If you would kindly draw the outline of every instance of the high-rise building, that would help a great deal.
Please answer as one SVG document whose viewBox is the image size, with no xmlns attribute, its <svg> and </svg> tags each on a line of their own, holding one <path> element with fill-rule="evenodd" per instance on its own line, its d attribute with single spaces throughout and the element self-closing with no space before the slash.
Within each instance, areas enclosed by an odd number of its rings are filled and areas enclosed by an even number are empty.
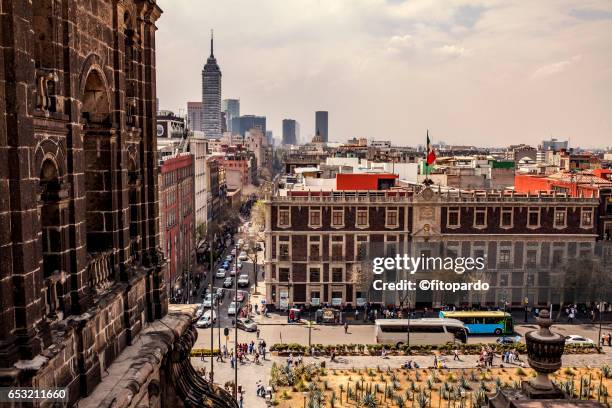
<svg viewBox="0 0 612 408">
<path fill-rule="evenodd" d="M 225 114 L 225 118 L 227 127 L 227 131 L 233 132 L 232 125 L 232 120 L 235 118 L 240 116 L 240 99 L 222 99 L 221 109 Z"/>
<path fill-rule="evenodd" d="M 187 102 L 188 120 L 188 126 L 189 130 L 194 131 L 202 131 L 203 117 L 203 106 L 202 102 Z"/>
<path fill-rule="evenodd" d="M 258 129 L 265 135 L 266 129 L 266 116 L 244 115 L 232 119 L 232 134 L 243 136 L 245 136 L 245 134 L 248 130 L 253 128 Z"/>
<path fill-rule="evenodd" d="M 324 142 L 328 142 L 328 111 L 315 111 L 315 135 L 320 134 Z"/>
<path fill-rule="evenodd" d="M 282 124 L 282 145 L 297 145 L 298 141 L 299 125 L 297 121 L 292 119 L 283 119 Z"/>
<path fill-rule="evenodd" d="M 221 112 L 221 79 L 222 75 L 220 69 L 214 56 L 213 38 L 211 33 L 210 55 L 202 71 L 202 93 L 203 115 L 203 121 L 202 130 L 207 138 L 220 138 L 222 135 Z"/>
</svg>

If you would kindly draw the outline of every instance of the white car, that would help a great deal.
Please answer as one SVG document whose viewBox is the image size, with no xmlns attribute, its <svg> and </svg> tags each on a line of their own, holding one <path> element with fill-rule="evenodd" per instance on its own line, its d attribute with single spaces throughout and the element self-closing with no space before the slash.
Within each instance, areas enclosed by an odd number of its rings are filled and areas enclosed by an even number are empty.
<svg viewBox="0 0 612 408">
<path fill-rule="evenodd" d="M 235 302 L 231 302 L 231 303 L 228 307 L 227 314 L 230 315 L 234 315 L 237 313 L 237 309 L 240 307 L 239 303 Z"/>
<path fill-rule="evenodd" d="M 241 274 L 238 279 L 237 285 L 242 287 L 250 285 L 249 284 L 249 278 L 248 274 Z"/>
<path fill-rule="evenodd" d="M 248 258 L 247 253 L 244 251 L 242 251 L 239 256 L 238 259 L 241 261 L 246 261 Z"/>
<path fill-rule="evenodd" d="M 584 345 L 594 345 L 594 341 L 591 339 L 582 336 L 576 335 L 569 335 L 565 337 L 565 344 Z"/>
<path fill-rule="evenodd" d="M 231 253 L 232 256 L 235 256 L 236 254 L 236 248 L 233 248 L 230 253 Z"/>
<path fill-rule="evenodd" d="M 202 304 L 196 311 L 196 313 L 195 318 L 198 319 L 201 317 L 204 312 L 204 307 L 206 307 Z"/>
<path fill-rule="evenodd" d="M 241 261 L 239 259 L 237 262 L 237 268 L 240 269 L 241 269 L 243 265 Z"/>
<path fill-rule="evenodd" d="M 231 263 L 233 260 L 233 254 L 228 255 L 226 256 L 226 260 Z"/>
<path fill-rule="evenodd" d="M 209 292 L 205 297 L 202 303 L 202 308 L 211 308 L 212 306 L 213 297 Z"/>
<path fill-rule="evenodd" d="M 230 276 L 235 276 L 236 274 L 236 269 L 234 266 L 230 271 Z"/>
<path fill-rule="evenodd" d="M 226 276 L 226 270 L 220 267 L 216 273 L 216 278 L 225 278 Z"/>
<path fill-rule="evenodd" d="M 202 316 L 196 323 L 196 327 L 201 328 L 209 327 L 211 324 L 211 313 L 212 315 L 212 322 L 213 324 L 216 320 L 216 314 L 214 311 L 208 310 Z"/>
</svg>

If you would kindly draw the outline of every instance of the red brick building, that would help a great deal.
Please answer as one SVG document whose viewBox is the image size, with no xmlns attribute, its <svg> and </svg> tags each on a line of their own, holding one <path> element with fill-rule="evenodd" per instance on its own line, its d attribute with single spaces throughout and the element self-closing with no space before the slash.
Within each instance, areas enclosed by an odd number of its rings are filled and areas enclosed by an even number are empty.
<svg viewBox="0 0 612 408">
<path fill-rule="evenodd" d="M 587 197 L 570 197 L 562 193 L 533 195 L 497 191 L 481 192 L 443 192 L 418 186 L 413 190 L 394 187 L 383 189 L 360 189 L 377 182 L 379 175 L 371 174 L 368 180 L 360 180 L 353 190 L 322 190 L 312 191 L 296 186 L 267 198 L 266 241 L 266 270 L 267 302 L 276 306 L 331 304 L 335 306 L 358 305 L 368 302 L 389 305 L 409 304 L 420 307 L 438 307 L 452 302 L 444 293 L 424 292 L 419 294 L 396 291 L 370 291 L 370 283 L 364 285 L 365 264 L 363 260 L 372 258 L 373 251 L 392 257 L 398 254 L 413 256 L 486 258 L 486 267 L 481 278 L 492 286 L 490 291 L 481 294 L 463 292 L 453 303 L 462 305 L 521 306 L 527 297 L 529 304 L 542 305 L 562 302 L 563 296 L 557 283 L 563 278 L 564 269 L 560 265 L 567 259 L 589 256 L 595 252 L 599 225 L 596 217 L 599 199 Z M 388 271 L 383 278 L 386 282 L 411 278 L 405 271 Z"/>
<path fill-rule="evenodd" d="M 159 179 L 160 245 L 168 263 L 166 271 L 166 279 L 169 296 L 177 297 L 185 294 L 182 287 L 186 281 L 186 276 L 194 264 L 195 236 L 194 191 L 194 166 L 193 155 L 186 153 L 167 156 L 160 160 L 159 173 Z"/>
</svg>

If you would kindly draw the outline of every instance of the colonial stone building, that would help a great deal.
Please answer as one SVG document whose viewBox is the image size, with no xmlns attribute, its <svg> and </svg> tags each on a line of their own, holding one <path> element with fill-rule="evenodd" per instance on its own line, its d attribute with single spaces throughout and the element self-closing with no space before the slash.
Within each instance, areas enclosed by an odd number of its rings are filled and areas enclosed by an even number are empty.
<svg viewBox="0 0 612 408">
<path fill-rule="evenodd" d="M 103 401 L 97 400 L 95 406 L 131 406 L 140 403 L 146 406 L 180 406 L 179 401 L 195 399 L 191 406 L 212 406 L 218 391 L 198 378 L 186 386 L 179 386 L 179 375 L 186 384 L 192 377 L 184 349 L 194 343 L 189 311 L 177 311 L 169 315 L 164 278 L 165 261 L 159 250 L 156 138 L 155 45 L 155 23 L 162 13 L 153 0 L 34 0 L 2 1 L 0 13 L 0 385 L 4 386 L 67 387 L 71 404 L 90 395 L 101 381 L 112 382 L 113 363 L 121 361 L 126 380 L 106 390 Z M 125 357 L 125 349 L 141 348 Z"/>
<path fill-rule="evenodd" d="M 570 197 L 563 194 L 514 194 L 510 192 L 442 192 L 427 188 L 401 189 L 395 188 L 364 190 L 301 190 L 297 187 L 291 190 L 282 190 L 267 198 L 266 278 L 268 302 L 277 306 L 330 304 L 336 306 L 354 306 L 369 302 L 390 305 L 408 304 L 419 307 L 439 307 L 447 303 L 465 306 L 477 305 L 518 307 L 524 305 L 544 305 L 571 301 L 563 292 L 567 260 L 588 259 L 596 252 L 598 199 Z M 417 257 L 459 257 L 484 258 L 486 266 L 477 277 L 492 286 L 486 293 L 461 293 L 453 298 L 435 292 L 371 291 L 372 271 L 367 269 L 367 260 L 374 256 L 396 257 L 396 253 Z M 390 271 L 380 277 L 387 282 L 411 278 L 405 271 Z M 457 279 L 456 275 L 437 275 L 433 278 Z"/>
</svg>

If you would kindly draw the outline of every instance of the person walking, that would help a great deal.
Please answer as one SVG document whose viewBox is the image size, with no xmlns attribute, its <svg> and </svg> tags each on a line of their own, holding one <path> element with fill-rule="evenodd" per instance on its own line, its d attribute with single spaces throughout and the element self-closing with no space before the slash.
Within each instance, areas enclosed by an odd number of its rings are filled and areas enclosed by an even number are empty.
<svg viewBox="0 0 612 408">
<path fill-rule="evenodd" d="M 607 342 L 609 344 L 607 345 L 612 347 L 612 333 L 608 333 Z"/>
<path fill-rule="evenodd" d="M 453 361 L 460 361 L 459 354 L 459 350 L 457 349 L 456 348 L 453 352 Z"/>
<path fill-rule="evenodd" d="M 345 320 L 344 326 L 344 330 L 345 334 L 348 334 L 348 324 Z"/>
</svg>

